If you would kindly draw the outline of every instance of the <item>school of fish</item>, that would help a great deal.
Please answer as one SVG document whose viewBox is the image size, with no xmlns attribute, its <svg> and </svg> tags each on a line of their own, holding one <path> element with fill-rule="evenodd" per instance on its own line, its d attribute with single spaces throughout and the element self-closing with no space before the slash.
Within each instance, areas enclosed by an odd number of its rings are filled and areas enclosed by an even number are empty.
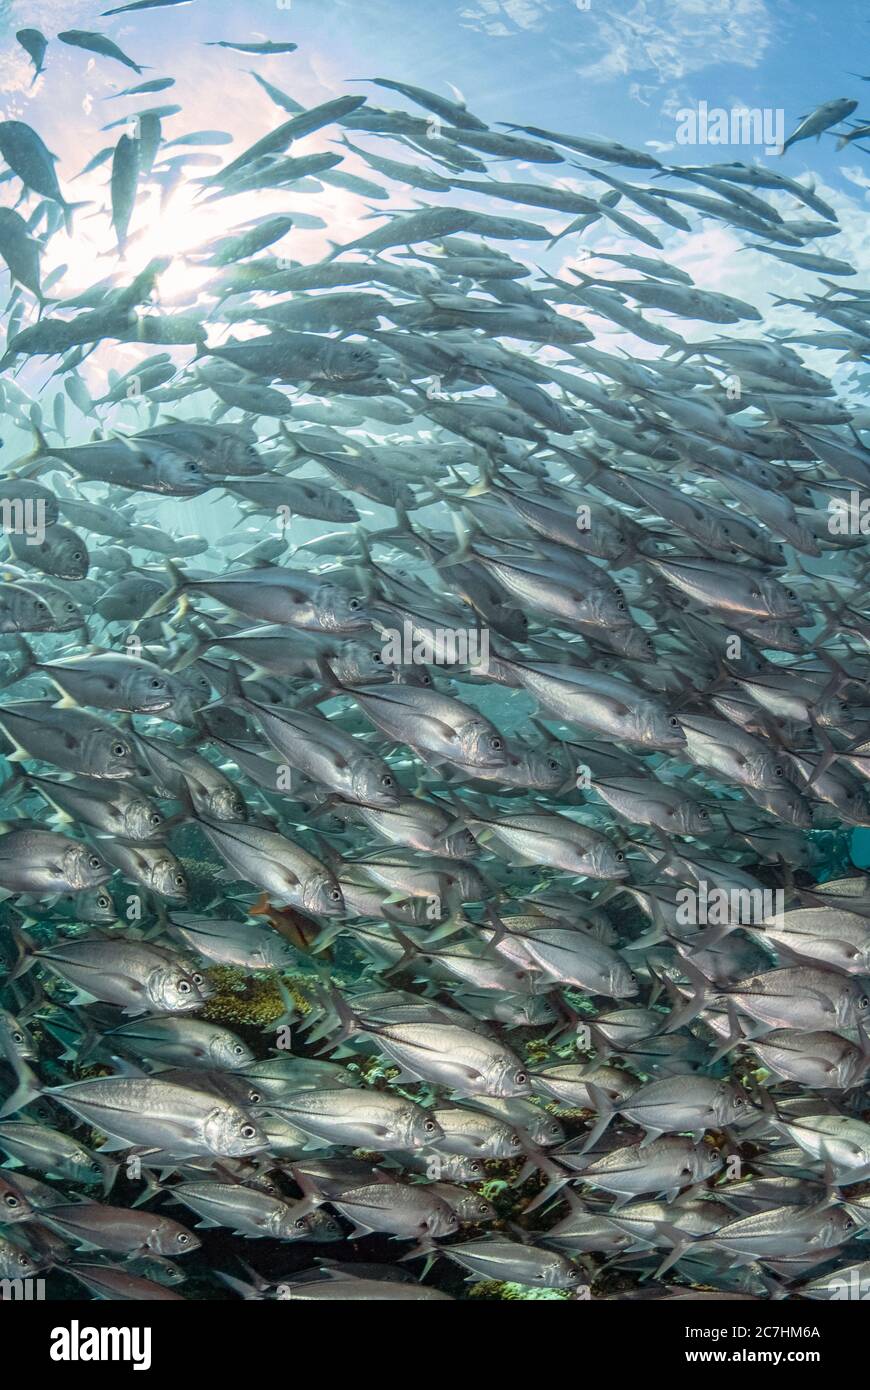
<svg viewBox="0 0 870 1390">
<path fill-rule="evenodd" d="M 393 79 L 371 78 L 311 108 L 253 72 L 276 117 L 246 149 L 220 131 L 167 136 L 180 106 L 140 107 L 174 80 L 155 76 L 123 90 L 122 130 L 86 167 L 107 172 L 104 215 L 117 245 L 106 277 L 72 297 L 40 265 L 49 242 L 74 241 L 91 210 L 29 123 L 0 120 L 0 254 L 9 274 L 0 399 L 5 420 L 32 435 L 32 449 L 2 451 L 0 936 L 0 1279 L 46 1278 L 52 1297 L 119 1299 L 832 1298 L 870 1275 L 870 881 L 849 858 L 850 832 L 870 825 L 870 617 L 864 498 L 870 493 L 870 415 L 855 396 L 855 372 L 870 359 L 870 294 L 837 247 L 838 212 L 787 165 L 793 144 L 831 131 L 849 145 L 867 128 L 846 97 L 815 110 L 766 161 L 672 165 L 607 139 L 479 118 L 463 103 Z M 725 227 L 809 286 L 787 300 L 806 328 L 773 330 L 770 307 L 701 287 L 662 254 L 679 232 Z M 200 204 L 238 209 L 238 222 L 187 257 L 196 288 L 160 301 L 170 254 L 129 273 L 143 191 L 194 182 Z M 48 93 L 59 44 L 142 73 L 104 32 L 18 33 Z M 373 225 L 349 239 L 319 215 L 336 189 Z M 200 498 L 216 504 L 226 531 L 209 542 L 185 517 Z M 245 56 L 285 54 L 291 89 L 294 42 L 248 41 L 214 43 Z M 293 236 L 323 228 L 319 258 L 298 261 Z M 106 13 L 169 9 L 172 0 L 139 0 Z M 279 195 L 289 210 L 257 215 L 258 195 Z M 264 996 L 274 1004 L 265 1024 L 244 1008 Z M 112 355 L 134 346 L 137 365 L 119 373 Z"/>
</svg>

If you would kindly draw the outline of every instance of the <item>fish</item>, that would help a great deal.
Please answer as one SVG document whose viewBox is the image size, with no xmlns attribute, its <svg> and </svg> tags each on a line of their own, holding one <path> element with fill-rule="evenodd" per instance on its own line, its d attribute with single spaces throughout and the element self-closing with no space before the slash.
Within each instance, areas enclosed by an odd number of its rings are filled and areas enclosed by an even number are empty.
<svg viewBox="0 0 870 1390">
<path fill-rule="evenodd" d="M 815 136 L 817 138 L 824 132 L 850 115 L 857 109 L 858 101 L 846 98 L 841 98 L 826 102 L 802 119 L 800 123 L 784 142 L 780 153 L 784 154 L 795 142 Z"/>
<path fill-rule="evenodd" d="M 133 1147 L 146 1135 L 178 1157 L 201 1153 L 237 1157 L 256 1152 L 264 1143 L 264 1137 L 256 1124 L 244 1110 L 229 1102 L 218 1102 L 209 1094 L 163 1080 L 141 1077 L 110 1077 L 70 1083 L 51 1091 L 61 1106 L 91 1123 L 99 1125 L 122 1149 Z"/>
<path fill-rule="evenodd" d="M 27 188 L 57 203 L 62 209 L 67 227 L 72 226 L 72 214 L 81 204 L 68 203 L 63 197 L 54 166 L 55 160 L 36 131 L 24 122 L 9 119 L 0 121 L 0 152 L 9 167 Z"/>
<path fill-rule="evenodd" d="M 819 194 L 827 167 L 793 179 L 752 160 L 680 165 L 665 144 L 547 127 L 540 97 L 419 86 L 412 63 L 311 96 L 246 68 L 251 58 L 319 60 L 304 14 L 292 43 L 254 31 L 237 43 L 192 32 L 184 0 L 138 0 L 105 11 L 170 55 L 153 78 L 107 35 L 70 29 L 56 38 L 87 53 L 89 94 L 36 29 L 15 36 L 34 121 L 0 120 L 4 348 L 0 576 L 0 938 L 0 1272 L 42 1279 L 57 1298 L 358 1301 L 830 1297 L 860 1269 L 867 1225 L 870 909 L 866 856 L 870 740 L 863 499 L 870 486 L 865 389 L 870 315 L 844 197 Z M 828 133 L 830 159 L 861 157 L 866 120 L 842 97 L 805 116 L 781 149 Z M 219 47 L 223 114 L 193 112 L 183 78 L 199 45 Z M 56 129 L 70 99 L 83 152 L 56 158 L 41 137 Z M 683 245 L 706 235 L 733 249 L 716 273 Z M 87 208 L 66 198 L 73 174 L 86 186 Z M 123 87 L 100 58 L 143 77 Z M 754 276 L 780 262 L 780 285 Z M 173 88 L 171 106 L 139 102 Z"/>
<path fill-rule="evenodd" d="M 132 0 L 132 2 L 109 10 L 102 13 L 101 17 L 113 16 L 117 14 L 135 12 L 157 8 L 163 8 L 191 3 L 191 0 Z"/>
<path fill-rule="evenodd" d="M 105 35 L 91 31 L 77 30 L 66 30 L 58 33 L 57 38 L 65 44 L 83 49 L 101 56 L 113 59 L 136 72 L 140 73 L 144 70 L 131 59 L 111 40 Z"/>
<path fill-rule="evenodd" d="M 48 40 L 38 29 L 30 28 L 24 28 L 16 32 L 15 36 L 19 44 L 23 47 L 30 57 L 34 67 L 33 83 L 44 70 L 44 60 L 48 45 Z"/>
<path fill-rule="evenodd" d="M 139 174 L 141 141 L 124 134 L 120 137 L 113 156 L 111 176 L 111 195 L 114 225 L 119 250 L 123 250 L 134 205 Z"/>
<path fill-rule="evenodd" d="M 65 982 L 97 998 L 116 1005 L 125 1013 L 134 1014 L 147 1010 L 154 1012 L 188 1012 L 200 1006 L 207 996 L 201 978 L 184 970 L 184 961 L 163 951 L 140 944 L 119 941 L 107 943 L 98 938 L 84 938 L 40 951 L 33 948 L 20 932 L 17 938 L 21 952 L 17 973 L 23 973 L 37 963 L 59 975 Z"/>
<path fill-rule="evenodd" d="M 284 43 L 272 41 L 266 41 L 259 43 L 236 43 L 228 41 L 210 41 L 206 46 L 217 46 L 248 54 L 265 55 L 272 55 L 296 51 L 298 45 L 294 43 Z"/>
</svg>

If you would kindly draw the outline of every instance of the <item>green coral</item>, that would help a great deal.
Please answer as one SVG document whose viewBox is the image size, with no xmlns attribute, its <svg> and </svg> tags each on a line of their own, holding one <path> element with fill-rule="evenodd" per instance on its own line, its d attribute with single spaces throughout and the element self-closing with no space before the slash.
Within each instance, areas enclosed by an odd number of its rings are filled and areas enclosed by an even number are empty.
<svg viewBox="0 0 870 1390">
<path fill-rule="evenodd" d="M 512 1282 L 503 1282 L 492 1280 L 485 1280 L 474 1285 L 469 1292 L 469 1298 L 506 1301 L 519 1300 L 566 1300 L 572 1297 L 570 1291 L 553 1289 L 540 1289 Z"/>
<path fill-rule="evenodd" d="M 550 1043 L 544 1038 L 533 1038 L 528 1041 L 526 1045 L 526 1055 L 529 1063 L 545 1064 L 549 1060 L 552 1050 Z"/>
</svg>

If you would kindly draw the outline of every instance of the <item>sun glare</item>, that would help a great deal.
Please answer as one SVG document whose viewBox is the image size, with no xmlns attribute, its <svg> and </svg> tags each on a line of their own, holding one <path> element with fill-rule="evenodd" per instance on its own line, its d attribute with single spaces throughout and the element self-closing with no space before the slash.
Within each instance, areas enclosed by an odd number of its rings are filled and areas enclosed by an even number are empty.
<svg viewBox="0 0 870 1390">
<path fill-rule="evenodd" d="M 75 213 L 74 235 L 52 241 L 52 255 L 45 258 L 44 276 L 60 265 L 67 267 L 51 293 L 68 298 L 111 276 L 126 283 L 158 257 L 170 258 L 171 264 L 158 281 L 159 302 L 178 308 L 192 306 L 215 273 L 214 268 L 197 264 L 198 257 L 212 243 L 229 232 L 238 218 L 238 211 L 220 203 L 206 203 L 189 184 L 176 189 L 162 206 L 159 189 L 151 188 L 137 202 L 124 248 L 120 251 L 110 217 L 104 210 L 93 216 L 84 208 Z M 86 197 L 102 210 L 106 190 L 94 188 Z"/>
</svg>

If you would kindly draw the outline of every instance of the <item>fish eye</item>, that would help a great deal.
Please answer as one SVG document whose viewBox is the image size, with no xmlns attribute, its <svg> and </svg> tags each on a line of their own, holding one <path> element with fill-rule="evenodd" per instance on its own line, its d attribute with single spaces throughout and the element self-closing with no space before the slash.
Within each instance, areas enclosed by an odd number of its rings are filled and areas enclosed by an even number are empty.
<svg viewBox="0 0 870 1390">
<path fill-rule="evenodd" d="M 779 778 L 784 777 L 784 770 L 781 765 L 776 765 L 773 769 L 773 775 Z"/>
<path fill-rule="evenodd" d="M 623 851 L 616 851 L 615 858 L 617 862 L 623 862 L 625 857 Z"/>
<path fill-rule="evenodd" d="M 668 722 L 670 726 L 675 728 L 679 726 L 679 721 L 677 717 L 672 715 L 669 718 Z"/>
<path fill-rule="evenodd" d="M 866 1009 L 870 1004 L 870 999 L 864 994 L 859 1001 L 859 1008 Z"/>
<path fill-rule="evenodd" d="M 619 599 L 616 605 L 618 611 L 625 611 L 626 606 L 623 600 Z"/>
<path fill-rule="evenodd" d="M 515 1075 L 514 1079 L 516 1084 L 523 1085 L 527 1083 L 528 1077 L 524 1071 L 520 1070 Z"/>
<path fill-rule="evenodd" d="M 436 1122 L 430 1119 L 424 1122 L 424 1127 L 425 1132 L 430 1133 L 434 1133 L 436 1129 Z"/>
<path fill-rule="evenodd" d="M 249 1103 L 254 1104 L 258 1104 L 262 1102 L 263 1098 L 262 1094 L 253 1090 L 249 1092 Z"/>
<path fill-rule="evenodd" d="M 189 981 L 185 980 L 178 981 L 178 992 L 181 994 L 190 994 L 192 986 Z"/>
<path fill-rule="evenodd" d="M 19 1044 L 24 1042 L 24 1035 L 19 1031 L 14 1031 L 12 1034 L 12 1039 L 14 1042 Z"/>
<path fill-rule="evenodd" d="M 350 598 L 348 606 L 351 612 L 358 611 L 362 604 L 361 600 L 358 598 Z"/>
<path fill-rule="evenodd" d="M 101 861 L 97 855 L 91 855 L 88 859 L 89 867 L 95 870 L 101 868 Z"/>
<path fill-rule="evenodd" d="M 149 818 L 150 824 L 156 826 L 160 824 L 162 819 L 159 813 L 154 812 Z"/>
<path fill-rule="evenodd" d="M 242 1126 L 241 1131 L 242 1138 L 253 1139 L 256 1135 L 256 1131 L 255 1126 L 248 1124 Z"/>
<path fill-rule="evenodd" d="M 488 1214 L 489 1209 L 488 1205 L 485 1201 L 481 1201 L 479 1204 L 477 1209 L 479 1214 L 484 1215 Z"/>
<path fill-rule="evenodd" d="M 79 562 L 84 558 L 81 552 L 72 552 L 72 557 L 71 557 L 74 561 Z"/>
<path fill-rule="evenodd" d="M 13 1193 L 6 1193 L 4 1196 L 4 1204 L 11 1210 L 17 1209 L 20 1204 L 19 1200 Z"/>
<path fill-rule="evenodd" d="M 513 1145 L 520 1146 L 522 1142 L 521 1137 L 518 1133 L 515 1133 L 510 1136 L 510 1143 Z"/>
<path fill-rule="evenodd" d="M 111 905 L 109 899 L 104 896 L 100 896 L 97 900 L 97 906 L 102 909 L 106 909 Z"/>
<path fill-rule="evenodd" d="M 551 758 L 552 759 L 548 759 L 548 768 L 554 771 L 559 770 L 560 765 L 556 760 Z"/>
<path fill-rule="evenodd" d="M 238 1056 L 242 1056 L 244 1053 L 244 1047 L 240 1044 L 236 1044 L 233 1048 L 234 1055 Z"/>
<path fill-rule="evenodd" d="M 709 814 L 705 808 L 699 808 L 698 811 L 699 818 L 703 820 L 709 820 Z"/>
<path fill-rule="evenodd" d="M 185 884 L 185 879 L 183 874 L 179 873 L 174 876 L 174 882 L 176 886 L 183 887 Z"/>
<path fill-rule="evenodd" d="M 184 1246 L 189 1243 L 190 1237 L 185 1233 L 180 1233 L 177 1238 L 177 1242 L 179 1246 Z"/>
<path fill-rule="evenodd" d="M 335 901 L 335 902 L 340 901 L 342 895 L 340 889 L 336 887 L 331 889 L 329 893 L 330 900 Z"/>
<path fill-rule="evenodd" d="M 44 611 L 48 611 L 47 606 L 43 601 L 37 601 L 36 606 L 37 611 L 43 612 Z M 72 607 L 72 605 L 67 605 L 68 609 Z"/>
<path fill-rule="evenodd" d="M 150 680 L 149 685 L 151 689 L 157 689 L 162 688 L 163 684 L 162 678 L 155 677 Z"/>
<path fill-rule="evenodd" d="M 112 747 L 113 754 L 117 757 L 122 757 L 126 755 L 127 751 L 126 745 L 120 742 L 116 742 Z"/>
<path fill-rule="evenodd" d="M 791 589 L 786 590 L 786 596 L 790 599 L 797 600 L 798 595 Z"/>
<path fill-rule="evenodd" d="M 382 657 L 379 652 L 372 652 L 372 661 L 376 664 L 383 664 Z"/>
<path fill-rule="evenodd" d="M 204 983 L 204 977 L 201 972 L 192 972 L 190 977 L 193 981 L 194 985 L 198 987 Z"/>
<path fill-rule="evenodd" d="M 490 741 L 490 745 L 493 751 L 499 751 L 503 748 L 503 743 L 500 737 L 493 737 Z"/>
<path fill-rule="evenodd" d="M 391 788 L 394 784 L 393 778 L 389 775 L 384 775 L 381 780 L 383 786 L 387 788 Z"/>
<path fill-rule="evenodd" d="M 64 605 L 67 612 L 71 613 L 75 613 L 77 611 L 75 605 L 72 603 L 68 603 Z M 44 608 L 46 606 L 44 604 L 40 604 L 40 607 Z"/>
<path fill-rule="evenodd" d="M 295 1229 L 300 1230 L 306 1229 L 306 1223 L 305 1219 L 301 1217 L 295 1220 L 294 1225 Z"/>
</svg>

